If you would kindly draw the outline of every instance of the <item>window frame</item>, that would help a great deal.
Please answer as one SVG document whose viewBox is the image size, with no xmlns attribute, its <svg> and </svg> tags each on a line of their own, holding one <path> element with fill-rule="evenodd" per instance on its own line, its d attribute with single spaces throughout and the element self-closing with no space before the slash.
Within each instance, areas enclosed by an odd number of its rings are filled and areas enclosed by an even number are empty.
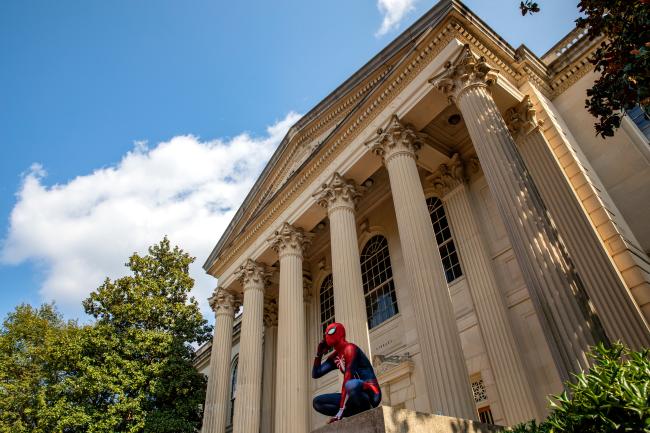
<svg viewBox="0 0 650 433">
<path fill-rule="evenodd" d="M 390 319 L 399 314 L 399 307 L 397 299 L 394 277 L 392 269 L 392 262 L 390 256 L 390 250 L 387 238 L 383 234 L 377 233 L 370 236 L 361 248 L 360 257 L 360 262 L 362 278 L 362 286 L 364 293 L 364 298 L 366 309 L 366 317 L 369 330 L 376 328 Z M 369 256 L 368 249 L 379 241 L 382 245 Z M 380 302 L 385 300 L 387 295 L 391 303 L 383 308 L 379 308 Z M 373 299 L 375 302 L 375 310 L 372 309 Z M 376 272 L 371 275 L 371 273 L 374 269 Z M 377 268 L 383 264 L 383 268 Z M 379 278 L 383 275 L 383 279 Z"/>
<path fill-rule="evenodd" d="M 334 298 L 333 283 L 333 275 L 330 271 L 322 280 L 319 287 L 319 319 L 321 334 L 324 334 L 325 328 L 331 323 L 335 322 Z M 324 301 L 331 302 L 331 305 L 325 306 L 328 310 L 331 310 L 331 314 L 328 315 L 324 321 L 323 319 L 324 311 Z M 324 294 L 324 288 L 328 289 L 331 294 L 325 299 L 323 298 Z M 329 282 L 328 287 L 325 287 L 325 284 Z"/>
<path fill-rule="evenodd" d="M 440 254 L 443 271 L 447 284 L 452 284 L 464 275 L 463 268 L 458 250 L 454 238 L 454 234 L 445 211 L 443 200 L 436 196 L 431 196 L 426 198 L 426 203 L 433 229 L 436 243 Z M 445 229 L 449 234 L 445 237 Z M 443 240 L 439 243 L 439 236 Z M 434 214 L 437 219 L 434 222 Z M 441 227 L 437 231 L 437 225 Z M 441 209 L 441 214 L 437 211 Z"/>
<path fill-rule="evenodd" d="M 226 425 L 231 426 L 233 425 L 234 417 L 234 407 L 236 398 L 237 384 L 238 367 L 239 361 L 239 354 L 237 354 L 231 362 L 230 375 L 230 388 L 229 393 L 230 401 L 228 417 Z"/>
</svg>

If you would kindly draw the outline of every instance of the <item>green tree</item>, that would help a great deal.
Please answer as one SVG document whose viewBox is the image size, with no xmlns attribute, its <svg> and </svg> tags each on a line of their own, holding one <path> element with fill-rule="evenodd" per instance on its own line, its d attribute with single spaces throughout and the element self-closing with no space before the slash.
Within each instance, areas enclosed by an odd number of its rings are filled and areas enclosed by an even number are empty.
<svg viewBox="0 0 650 433">
<path fill-rule="evenodd" d="M 201 315 L 196 300 L 188 296 L 194 283 L 187 272 L 194 259 L 177 247 L 171 248 L 167 237 L 158 244 L 150 247 L 147 255 L 133 254 L 127 264 L 132 274 L 112 281 L 108 279 L 82 303 L 86 311 L 95 319 L 91 325 L 79 326 L 74 322 L 64 322 L 51 304 L 36 309 L 22 304 L 9 315 L 0 332 L 0 433 L 167 433 L 198 432 L 203 414 L 200 409 L 205 397 L 205 378 L 193 366 L 194 355 L 193 344 L 200 344 L 210 339 L 211 329 Z"/>
<path fill-rule="evenodd" d="M 0 433 L 49 432 L 42 417 L 44 410 L 51 405 L 58 386 L 64 381 L 66 371 L 59 355 L 66 352 L 72 337 L 79 329 L 75 322 L 64 322 L 62 318 L 53 305 L 46 304 L 37 309 L 27 305 L 20 305 L 4 320 L 0 334 Z"/>
<path fill-rule="evenodd" d="M 205 398 L 205 378 L 192 365 L 194 352 L 191 344 L 201 344 L 210 338 L 211 328 L 202 317 L 195 299 L 188 297 L 194 282 L 187 271 L 194 259 L 177 247 L 171 248 L 167 237 L 160 243 L 149 248 L 149 254 L 144 256 L 133 254 L 127 264 L 133 274 L 113 281 L 107 280 L 83 302 L 86 312 L 96 318 L 96 323 L 85 346 L 81 364 L 87 369 L 76 381 L 80 389 L 92 388 L 96 377 L 101 384 L 91 393 L 95 398 L 85 401 L 86 412 L 90 417 L 91 432 L 196 432 L 200 427 L 202 415 L 200 408 Z"/>
<path fill-rule="evenodd" d="M 599 77 L 587 92 L 588 98 L 585 102 L 585 106 L 592 115 L 598 119 L 595 125 L 596 134 L 602 137 L 613 136 L 614 132 L 620 125 L 625 112 L 638 106 L 642 108 L 646 116 L 650 107 L 650 13 L 648 5 L 650 0 L 580 0 L 578 6 L 581 16 L 576 21 L 577 27 L 586 29 L 590 41 L 604 35 L 604 40 L 589 60 Z M 526 0 L 519 3 L 522 14 L 539 12 L 539 4 L 530 0 Z"/>
</svg>

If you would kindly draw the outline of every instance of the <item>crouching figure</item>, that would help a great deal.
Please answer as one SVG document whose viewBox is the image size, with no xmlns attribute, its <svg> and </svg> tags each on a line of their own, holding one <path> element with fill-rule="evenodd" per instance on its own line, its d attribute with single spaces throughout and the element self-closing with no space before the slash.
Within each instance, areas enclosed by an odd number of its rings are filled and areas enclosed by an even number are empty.
<svg viewBox="0 0 650 433">
<path fill-rule="evenodd" d="M 356 345 L 345 340 L 345 329 L 343 324 L 334 322 L 326 328 L 324 340 L 319 343 L 312 371 L 312 378 L 317 379 L 338 368 L 344 376 L 341 392 L 319 395 L 313 399 L 313 407 L 317 412 L 331 417 L 329 423 L 354 415 L 378 406 L 381 400 L 381 391 L 372 366 L 364 352 Z M 331 349 L 335 351 L 322 363 L 321 358 Z"/>
</svg>

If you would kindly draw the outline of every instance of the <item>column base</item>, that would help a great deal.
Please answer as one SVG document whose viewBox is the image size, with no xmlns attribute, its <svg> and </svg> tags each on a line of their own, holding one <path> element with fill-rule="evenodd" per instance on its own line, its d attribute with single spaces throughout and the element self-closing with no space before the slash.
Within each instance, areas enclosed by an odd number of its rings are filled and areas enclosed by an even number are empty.
<svg viewBox="0 0 650 433">
<path fill-rule="evenodd" d="M 357 415 L 314 430 L 312 433 L 400 433 L 405 432 L 418 433 L 493 433 L 505 431 L 504 427 L 486 424 L 474 421 L 438 415 L 429 414 L 403 409 L 399 409 L 388 406 L 380 406 Z"/>
</svg>

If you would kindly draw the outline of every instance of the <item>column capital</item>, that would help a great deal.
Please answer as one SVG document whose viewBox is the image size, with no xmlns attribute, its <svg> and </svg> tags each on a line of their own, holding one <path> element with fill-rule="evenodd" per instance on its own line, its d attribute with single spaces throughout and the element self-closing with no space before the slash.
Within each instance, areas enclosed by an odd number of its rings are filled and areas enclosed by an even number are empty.
<svg viewBox="0 0 650 433">
<path fill-rule="evenodd" d="M 278 309 L 277 300 L 274 298 L 266 298 L 264 305 L 264 318 L 263 316 L 264 323 L 265 328 L 275 327 L 279 326 L 278 325 Z"/>
<path fill-rule="evenodd" d="M 336 171 L 328 183 L 323 183 L 321 187 L 313 196 L 319 205 L 327 209 L 328 212 L 340 207 L 345 207 L 354 209 L 364 189 L 363 187 L 359 187 L 353 180 L 348 180 L 344 178 Z"/>
<path fill-rule="evenodd" d="M 397 115 L 393 115 L 385 128 L 378 129 L 377 135 L 374 139 L 367 143 L 373 153 L 381 157 L 386 162 L 393 156 L 399 154 L 407 154 L 416 159 L 416 153 L 421 146 L 421 134 L 414 129 L 412 125 L 407 124 L 403 124 Z"/>
<path fill-rule="evenodd" d="M 306 248 L 309 244 L 313 235 L 310 233 L 305 233 L 302 228 L 297 228 L 285 222 L 280 227 L 269 240 L 271 243 L 271 247 L 278 253 L 280 257 L 290 254 L 302 256 Z"/>
<path fill-rule="evenodd" d="M 478 86 L 487 87 L 495 83 L 498 76 L 498 72 L 487 64 L 486 60 L 483 56 L 477 57 L 473 54 L 468 44 L 465 44 L 457 57 L 453 60 L 447 61 L 444 66 L 445 70 L 428 81 L 439 90 L 446 94 L 451 102 L 456 102 L 461 94 L 467 89 Z"/>
<path fill-rule="evenodd" d="M 442 163 L 434 173 L 427 177 L 433 186 L 436 194 L 441 198 L 443 197 L 458 186 L 466 182 L 465 164 L 461 159 L 459 154 L 455 153 L 448 163 Z"/>
<path fill-rule="evenodd" d="M 522 101 L 507 110 L 504 117 L 508 129 L 515 139 L 527 135 L 543 124 L 543 121 L 536 119 L 536 111 L 530 99 L 529 95 L 525 95 Z"/>
<path fill-rule="evenodd" d="M 264 289 L 268 284 L 268 280 L 270 276 L 270 272 L 267 270 L 266 266 L 249 258 L 240 266 L 237 272 L 237 278 L 241 281 L 244 292 L 250 289 L 264 290 Z"/>
<path fill-rule="evenodd" d="M 233 316 L 236 311 L 238 310 L 241 305 L 241 299 L 238 294 L 235 293 L 222 287 L 216 287 L 213 293 L 208 299 L 209 304 L 216 315 L 225 314 Z"/>
</svg>

